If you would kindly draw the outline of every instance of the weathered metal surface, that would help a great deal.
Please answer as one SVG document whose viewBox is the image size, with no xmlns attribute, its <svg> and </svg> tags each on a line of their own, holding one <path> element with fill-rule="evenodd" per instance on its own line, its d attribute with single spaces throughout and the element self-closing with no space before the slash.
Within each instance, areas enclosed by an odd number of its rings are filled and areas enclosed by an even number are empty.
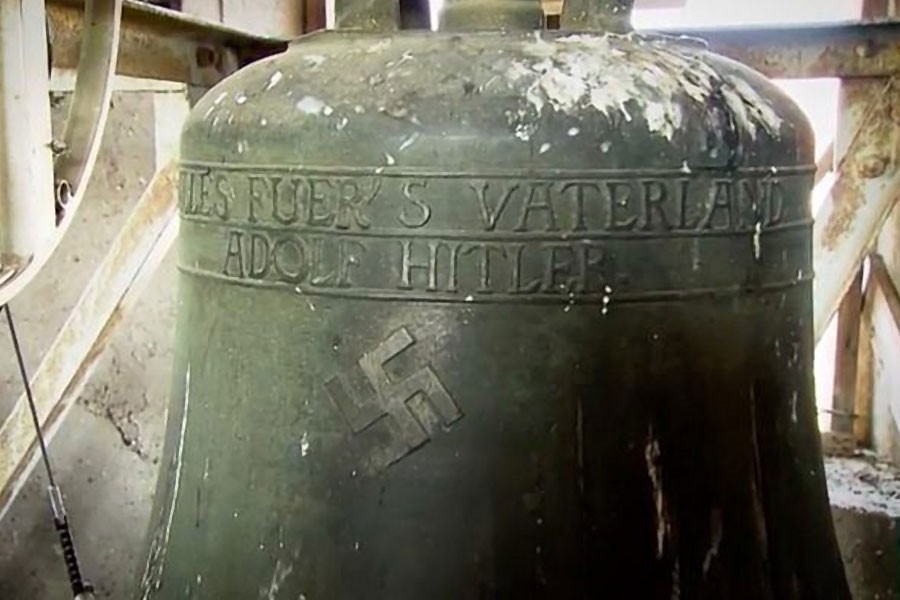
<svg viewBox="0 0 900 600">
<path fill-rule="evenodd" d="M 842 85 L 842 109 L 839 113 L 839 133 L 836 139 L 837 178 L 831 191 L 816 215 L 814 230 L 814 263 L 817 275 L 814 286 L 816 340 L 821 337 L 867 252 L 871 249 L 888 214 L 900 195 L 900 173 L 897 153 L 900 143 L 900 86 L 892 79 L 848 81 Z"/>
<path fill-rule="evenodd" d="M 49 69 L 44 71 L 46 52 L 44 12 L 17 6 L 16 2 L 6 3 L 4 16 L 13 24 L 5 38 L 4 72 L 12 75 L 5 90 L 13 99 L 18 111 L 4 115 L 6 152 L 8 165 L 18 168 L 4 173 L 7 186 L 2 195 L 0 221 L 3 225 L 3 242 L 12 241 L 13 258 L 20 263 L 13 274 L 0 285 L 0 305 L 7 303 L 30 283 L 56 249 L 71 223 L 84 194 L 86 184 L 94 165 L 105 126 L 116 63 L 121 0 L 88 0 L 84 12 L 85 30 L 81 38 L 83 60 L 78 69 L 78 81 L 61 143 L 51 139 L 48 94 Z M 52 173 L 46 171 L 46 158 L 52 152 L 56 155 Z M 29 255 L 16 251 L 16 243 L 27 244 L 30 249 Z M 28 21 L 31 25 L 28 31 L 21 26 Z M 35 53 L 38 64 L 32 62 L 31 52 Z"/>
<path fill-rule="evenodd" d="M 631 15 L 635 2 L 634 0 L 566 0 L 562 6 L 560 25 L 564 29 L 571 30 L 600 29 L 623 32 L 631 30 Z"/>
<path fill-rule="evenodd" d="M 174 167 L 170 166 L 157 173 L 93 277 L 33 376 L 32 385 L 39 416 L 48 441 L 54 436 L 130 305 L 136 300 L 148 276 L 169 249 L 177 232 L 175 176 Z M 4 515 L 39 459 L 33 427 L 25 400 L 23 396 L 17 402 L 4 423 L 0 427 L 0 519 Z"/>
<path fill-rule="evenodd" d="M 151 6 L 131 0 L 123 0 L 121 42 L 118 60 L 118 73 L 137 77 L 175 81 L 208 87 L 229 73 L 231 56 L 239 66 L 284 50 L 287 44 L 286 40 L 257 35 L 174 11 Z M 63 68 L 75 68 L 78 63 L 82 8 L 83 3 L 76 0 L 49 0 L 47 10 L 52 38 L 54 65 Z"/>
<path fill-rule="evenodd" d="M 181 289 L 174 386 L 164 459 L 139 596 L 144 600 L 183 595 L 221 600 L 255 597 L 443 599 L 496 598 L 848 598 L 828 509 L 813 397 L 810 191 L 814 167 L 812 136 L 799 109 L 757 74 L 687 43 L 630 35 L 580 33 L 378 34 L 326 32 L 301 39 L 288 53 L 241 70 L 197 104 L 186 126 L 181 167 Z"/>
<path fill-rule="evenodd" d="M 54 183 L 57 206 L 57 235 L 61 237 L 83 198 L 88 180 L 95 164 L 107 118 L 113 88 L 118 52 L 121 15 L 121 0 L 86 0 L 84 30 L 82 34 L 75 88 L 59 150 L 54 162 Z"/>
<path fill-rule="evenodd" d="M 335 18 L 335 26 L 339 28 L 364 30 L 369 31 L 391 31 L 398 30 L 400 26 L 400 8 L 398 0 L 335 0 L 334 4 Z"/>
<path fill-rule="evenodd" d="M 52 239 L 55 226 L 53 200 L 53 173 L 48 82 L 49 77 L 43 3 L 0 0 L 0 144 L 4 150 L 0 155 L 0 306 L 13 294 L 1 291 L 18 285 L 16 281 L 29 264 L 42 260 L 45 245 Z"/>
<path fill-rule="evenodd" d="M 706 40 L 712 50 L 744 63 L 770 77 L 781 78 L 802 78 L 835 77 L 844 78 L 892 76 L 900 72 L 900 22 L 890 21 L 877 22 L 753 27 L 688 29 L 669 32 L 675 35 L 688 35 Z"/>
</svg>

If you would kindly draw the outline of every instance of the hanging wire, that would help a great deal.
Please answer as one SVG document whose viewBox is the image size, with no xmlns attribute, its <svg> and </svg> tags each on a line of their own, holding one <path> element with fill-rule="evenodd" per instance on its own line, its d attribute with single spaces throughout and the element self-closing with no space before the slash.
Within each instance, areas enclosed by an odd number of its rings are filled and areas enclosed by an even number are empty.
<svg viewBox="0 0 900 600">
<path fill-rule="evenodd" d="M 6 310 L 6 318 L 20 373 L 25 389 L 26 396 L 34 428 L 36 432 L 42 458 L 49 484 L 52 487 L 56 487 L 54 476 L 49 459 L 49 455 L 43 435 L 42 435 L 40 423 L 35 404 L 32 390 L 26 369 L 19 341 L 10 309 L 8 305 L 3 305 L 0 310 Z"/>
</svg>

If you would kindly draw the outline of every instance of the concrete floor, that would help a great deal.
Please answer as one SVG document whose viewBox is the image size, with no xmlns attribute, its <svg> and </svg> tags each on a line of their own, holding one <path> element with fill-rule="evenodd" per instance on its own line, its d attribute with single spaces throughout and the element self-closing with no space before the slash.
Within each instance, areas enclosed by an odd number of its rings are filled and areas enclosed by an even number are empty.
<svg viewBox="0 0 900 600">
<path fill-rule="evenodd" d="M 129 599 L 137 579 L 160 453 L 169 385 L 173 326 L 175 277 L 174 256 L 167 257 L 134 310 L 129 313 L 51 448 L 58 479 L 64 491 L 85 574 L 96 584 L 99 598 Z M 152 92 L 116 93 L 97 169 L 79 218 L 55 257 L 31 287 L 12 304 L 29 367 L 33 371 L 154 171 L 154 105 Z M 36 471 L 0 527 L 0 600 L 54 600 L 70 597 L 62 560 L 49 518 L 43 471 Z M 849 511 L 837 510 L 839 535 L 857 599 L 900 598 L 896 521 L 881 517 L 861 517 Z M 0 421 L 22 390 L 5 327 L 0 328 Z M 53 109 L 56 126 L 65 115 L 66 99 Z"/>
</svg>

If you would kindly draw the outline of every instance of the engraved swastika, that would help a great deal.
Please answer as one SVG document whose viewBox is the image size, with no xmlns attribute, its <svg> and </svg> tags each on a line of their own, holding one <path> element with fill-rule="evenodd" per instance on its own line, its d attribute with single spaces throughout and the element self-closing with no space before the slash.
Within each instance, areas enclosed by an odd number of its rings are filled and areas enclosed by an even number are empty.
<svg viewBox="0 0 900 600">
<path fill-rule="evenodd" d="M 338 375 L 334 376 L 325 383 L 326 390 L 354 434 L 360 434 L 385 418 L 389 435 L 389 442 L 374 449 L 364 465 L 368 470 L 378 471 L 403 458 L 429 441 L 437 424 L 448 426 L 464 416 L 429 363 L 403 380 L 393 380 L 384 368 L 386 363 L 417 342 L 406 328 L 401 328 L 372 350 L 364 354 L 358 361 L 359 367 L 374 390 L 374 394 L 359 394 Z"/>
</svg>

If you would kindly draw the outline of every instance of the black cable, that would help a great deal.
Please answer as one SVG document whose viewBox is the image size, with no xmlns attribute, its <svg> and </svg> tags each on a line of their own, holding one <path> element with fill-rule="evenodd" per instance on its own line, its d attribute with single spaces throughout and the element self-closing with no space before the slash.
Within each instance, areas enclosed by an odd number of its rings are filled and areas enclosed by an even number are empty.
<svg viewBox="0 0 900 600">
<path fill-rule="evenodd" d="M 30 383 L 27 373 L 20 345 L 14 324 L 10 308 L 8 304 L 0 308 L 1 309 L 5 308 L 8 325 L 20 372 L 23 382 L 33 423 L 37 436 L 43 461 L 50 486 L 56 487 L 55 481 L 49 460 L 49 456 L 45 442 L 43 437 Z"/>
<path fill-rule="evenodd" d="M 49 458 L 49 454 L 40 424 L 31 386 L 9 304 L 0 306 L 0 311 L 5 308 L 8 325 L 27 399 L 41 454 L 49 483 L 48 487 L 54 524 L 62 549 L 64 561 L 73 595 L 77 599 L 93 592 L 93 587 L 83 580 L 75 551 L 75 547 L 64 506 L 61 492 L 55 481 Z"/>
</svg>

